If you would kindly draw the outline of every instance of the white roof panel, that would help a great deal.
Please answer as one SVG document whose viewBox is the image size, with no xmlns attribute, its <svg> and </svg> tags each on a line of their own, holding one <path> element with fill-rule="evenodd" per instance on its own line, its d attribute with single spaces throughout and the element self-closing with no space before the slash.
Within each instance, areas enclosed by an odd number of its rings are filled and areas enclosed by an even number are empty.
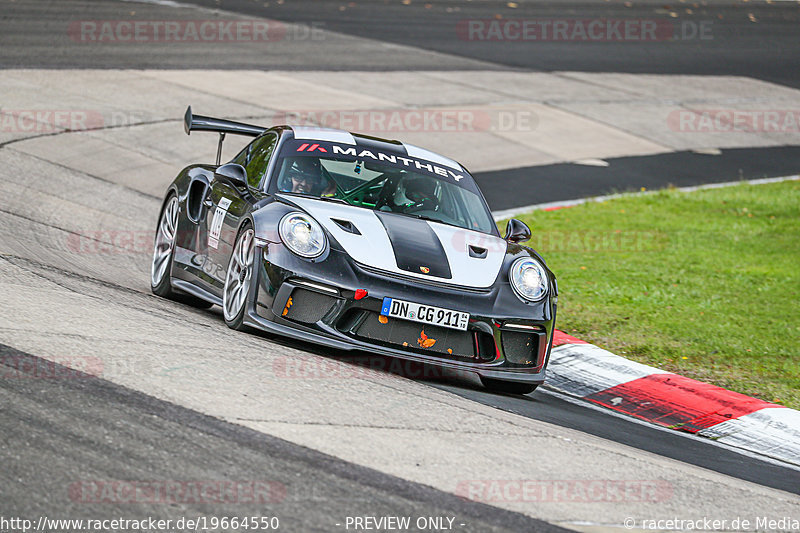
<svg viewBox="0 0 800 533">
<path fill-rule="evenodd" d="M 341 130 L 328 128 L 304 126 L 291 126 L 294 132 L 294 137 L 297 139 L 318 140 L 352 145 L 356 144 L 355 138 L 348 132 Z"/>
<path fill-rule="evenodd" d="M 409 156 L 430 161 L 442 165 L 461 171 L 464 170 L 458 163 L 450 159 L 430 151 L 410 144 L 403 143 Z"/>
</svg>

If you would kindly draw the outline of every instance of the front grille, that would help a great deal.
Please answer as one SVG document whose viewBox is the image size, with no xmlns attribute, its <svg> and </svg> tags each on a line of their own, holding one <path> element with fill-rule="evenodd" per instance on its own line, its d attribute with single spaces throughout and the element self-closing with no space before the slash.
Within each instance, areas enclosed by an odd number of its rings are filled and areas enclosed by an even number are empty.
<svg viewBox="0 0 800 533">
<path fill-rule="evenodd" d="M 384 324 L 380 320 L 380 314 L 373 312 L 366 312 L 366 316 L 360 324 L 354 328 L 354 335 L 375 343 L 387 345 L 427 355 L 438 355 L 454 359 L 468 360 L 472 362 L 483 361 L 476 353 L 476 345 L 474 332 L 458 330 L 393 318 L 388 318 Z M 495 358 L 493 350 L 488 360 Z"/>
<path fill-rule="evenodd" d="M 532 332 L 521 332 L 504 330 L 501 334 L 502 344 L 506 360 L 510 363 L 528 366 L 535 366 L 538 362 L 538 350 L 540 334 Z"/>
<path fill-rule="evenodd" d="M 295 288 L 292 292 L 283 313 L 283 317 L 296 321 L 306 323 L 315 323 L 322 319 L 338 299 L 332 296 L 301 288 Z"/>
</svg>

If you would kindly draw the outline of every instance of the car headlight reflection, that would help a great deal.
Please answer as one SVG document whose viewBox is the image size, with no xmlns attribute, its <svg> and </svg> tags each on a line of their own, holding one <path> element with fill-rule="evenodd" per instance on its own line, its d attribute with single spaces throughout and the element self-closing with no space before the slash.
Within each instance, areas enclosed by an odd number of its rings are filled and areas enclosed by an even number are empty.
<svg viewBox="0 0 800 533">
<path fill-rule="evenodd" d="M 512 288 L 519 297 L 527 301 L 539 301 L 547 295 L 549 287 L 548 278 L 544 267 L 536 260 L 532 258 L 519 258 L 512 265 L 509 274 L 509 278 Z"/>
<path fill-rule="evenodd" d="M 313 258 L 322 254 L 325 249 L 326 239 L 324 232 L 319 224 L 313 219 L 307 215 L 297 212 L 293 212 L 284 216 L 279 225 L 279 234 L 284 244 L 293 252 L 302 257 L 309 258 Z"/>
</svg>

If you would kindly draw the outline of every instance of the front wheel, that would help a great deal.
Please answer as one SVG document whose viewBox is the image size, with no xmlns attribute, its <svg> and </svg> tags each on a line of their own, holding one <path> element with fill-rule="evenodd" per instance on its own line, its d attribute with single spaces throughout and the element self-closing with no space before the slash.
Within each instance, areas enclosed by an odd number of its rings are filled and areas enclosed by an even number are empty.
<svg viewBox="0 0 800 533">
<path fill-rule="evenodd" d="M 538 384 L 515 382 L 501 380 L 480 376 L 480 379 L 483 385 L 488 389 L 494 392 L 498 392 L 522 395 L 532 393 L 538 386 Z"/>
<path fill-rule="evenodd" d="M 227 271 L 223 293 L 223 313 L 226 324 L 233 329 L 240 330 L 246 329 L 244 322 L 248 298 L 253 277 L 254 259 L 254 230 L 247 225 L 240 233 L 233 248 Z"/>
</svg>

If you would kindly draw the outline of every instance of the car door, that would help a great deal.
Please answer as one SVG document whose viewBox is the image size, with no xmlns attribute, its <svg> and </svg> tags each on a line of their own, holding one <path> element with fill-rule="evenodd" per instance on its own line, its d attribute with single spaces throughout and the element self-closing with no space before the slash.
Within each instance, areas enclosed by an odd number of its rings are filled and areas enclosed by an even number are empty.
<svg viewBox="0 0 800 533">
<path fill-rule="evenodd" d="M 211 203 L 206 217 L 207 233 L 207 260 L 212 266 L 212 273 L 206 281 L 210 283 L 212 292 L 221 296 L 229 259 L 242 217 L 246 216 L 255 200 L 277 143 L 277 133 L 268 132 L 251 143 L 250 147 L 233 161 L 244 166 L 247 173 L 247 188 L 239 188 L 227 178 L 216 174 L 211 184 L 207 199 Z"/>
</svg>

